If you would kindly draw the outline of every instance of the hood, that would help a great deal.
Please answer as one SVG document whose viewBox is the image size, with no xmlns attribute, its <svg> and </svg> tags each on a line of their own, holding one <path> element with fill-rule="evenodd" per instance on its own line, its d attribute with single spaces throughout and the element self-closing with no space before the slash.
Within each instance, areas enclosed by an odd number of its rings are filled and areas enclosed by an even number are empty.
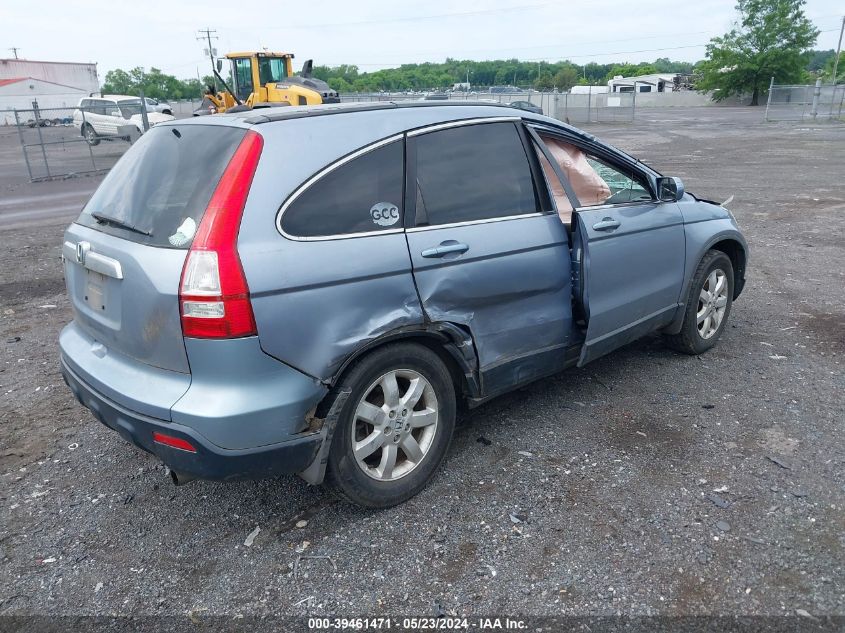
<svg viewBox="0 0 845 633">
<path fill-rule="evenodd" d="M 174 120 L 175 116 L 160 113 L 152 111 L 148 111 L 147 115 L 150 125 L 154 125 L 160 123 Z M 143 123 L 142 114 L 136 114 L 131 116 L 130 120 L 137 125 L 141 126 Z"/>
</svg>

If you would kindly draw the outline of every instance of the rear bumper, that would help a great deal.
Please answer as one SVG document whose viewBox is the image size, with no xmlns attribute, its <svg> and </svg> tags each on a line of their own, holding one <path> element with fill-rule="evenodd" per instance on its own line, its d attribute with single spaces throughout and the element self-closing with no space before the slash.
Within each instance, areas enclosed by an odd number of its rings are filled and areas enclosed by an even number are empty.
<svg viewBox="0 0 845 633">
<path fill-rule="evenodd" d="M 299 472 L 303 470 L 314 460 L 323 438 L 320 433 L 311 433 L 282 442 L 246 449 L 225 449 L 211 443 L 199 433 L 184 425 L 166 421 L 128 410 L 98 392 L 79 377 L 62 358 L 61 369 L 64 379 L 80 403 L 91 411 L 96 418 L 106 426 L 118 432 L 123 438 L 142 449 L 155 455 L 172 470 L 202 479 L 217 480 L 258 479 Z M 195 453 L 159 444 L 152 440 L 155 431 L 186 440 L 197 449 Z"/>
</svg>

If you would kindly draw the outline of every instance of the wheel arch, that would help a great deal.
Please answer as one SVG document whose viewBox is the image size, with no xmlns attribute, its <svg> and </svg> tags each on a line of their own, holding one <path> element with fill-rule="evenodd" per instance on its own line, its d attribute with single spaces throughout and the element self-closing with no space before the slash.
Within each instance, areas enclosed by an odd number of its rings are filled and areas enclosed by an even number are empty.
<svg viewBox="0 0 845 633">
<path fill-rule="evenodd" d="M 695 257 L 687 260 L 686 268 L 688 272 L 683 284 L 679 305 L 674 319 L 663 331 L 667 334 L 673 335 L 679 333 L 682 327 L 685 309 L 694 273 L 702 259 L 708 251 L 715 250 L 725 253 L 731 261 L 734 271 L 734 285 L 733 300 L 739 296 L 745 284 L 745 275 L 748 259 L 748 247 L 741 235 L 735 230 L 723 231 L 714 235 L 695 251 Z M 689 251 L 690 240 L 688 236 L 687 246 Z"/>
<path fill-rule="evenodd" d="M 733 299 L 738 298 L 744 286 L 745 280 L 745 272 L 747 260 L 747 254 L 746 249 L 740 241 L 734 238 L 728 238 L 719 240 L 712 244 L 704 251 L 705 253 L 709 250 L 717 250 L 726 254 L 731 261 L 734 273 L 734 286 Z"/>
<path fill-rule="evenodd" d="M 377 350 L 389 345 L 401 342 L 416 343 L 429 349 L 438 355 L 449 370 L 458 398 L 477 397 L 481 394 L 478 379 L 478 362 L 471 336 L 460 327 L 450 323 L 429 323 L 419 327 L 402 328 L 384 334 L 358 348 L 346 358 L 335 373 L 326 382 L 330 388 L 329 392 L 317 407 L 315 416 L 319 418 L 327 413 L 337 393 L 336 387 L 341 380 L 358 361 Z"/>
</svg>

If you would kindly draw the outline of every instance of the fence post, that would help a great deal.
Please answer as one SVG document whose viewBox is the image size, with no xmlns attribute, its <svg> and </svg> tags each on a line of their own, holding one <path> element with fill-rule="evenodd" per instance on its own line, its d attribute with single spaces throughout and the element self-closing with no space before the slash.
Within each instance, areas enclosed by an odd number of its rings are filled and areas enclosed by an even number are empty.
<svg viewBox="0 0 845 633">
<path fill-rule="evenodd" d="M 51 175 L 42 133 L 41 128 L 41 119 L 37 100 L 32 101 L 34 116 L 35 116 L 36 128 L 38 132 L 39 142 L 42 152 L 42 154 L 48 179 L 51 179 Z"/>
<path fill-rule="evenodd" d="M 588 88 L 588 92 L 587 113 L 587 121 L 585 122 L 589 123 L 591 117 L 590 113 L 591 103 L 591 86 L 589 86 Z"/>
<path fill-rule="evenodd" d="M 92 169 L 96 172 L 96 164 L 92 146 L 84 136 L 84 133 L 82 138 L 85 138 L 85 143 L 89 150 L 89 154 L 91 159 L 92 165 Z M 86 123 L 86 112 L 84 108 L 80 108 L 80 111 L 82 118 L 81 130 L 84 132 Z"/>
<path fill-rule="evenodd" d="M 632 122 L 635 122 L 636 108 L 637 83 L 636 79 L 633 84 L 632 103 Z"/>
<path fill-rule="evenodd" d="M 26 164 L 30 180 L 31 182 L 33 179 L 32 172 L 30 164 L 28 157 L 27 148 L 23 135 L 17 108 L 14 111 L 17 130 L 19 135 L 20 141 Z"/>
<path fill-rule="evenodd" d="M 148 118 L 145 98 L 144 91 L 140 89 L 140 99 L 141 111 L 142 123 L 144 132 L 149 131 L 150 126 Z"/>
<path fill-rule="evenodd" d="M 770 80 L 769 90 L 768 93 L 766 109 L 764 117 L 764 122 L 769 122 L 768 113 L 769 115 L 769 109 L 771 104 L 773 88 L 774 76 L 772 76 Z"/>
<path fill-rule="evenodd" d="M 816 81 L 813 93 L 813 97 L 811 110 L 811 114 L 814 120 L 816 119 L 818 114 L 818 110 L 819 100 L 821 92 L 821 78 L 818 78 Z"/>
</svg>

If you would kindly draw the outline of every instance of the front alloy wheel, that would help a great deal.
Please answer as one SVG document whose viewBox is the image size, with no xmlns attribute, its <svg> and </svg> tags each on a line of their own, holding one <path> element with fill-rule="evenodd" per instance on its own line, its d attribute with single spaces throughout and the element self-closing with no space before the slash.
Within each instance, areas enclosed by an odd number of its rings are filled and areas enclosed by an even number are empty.
<svg viewBox="0 0 845 633">
<path fill-rule="evenodd" d="M 684 317 L 680 330 L 677 334 L 667 336 L 668 344 L 678 351 L 689 354 L 701 354 L 715 345 L 724 329 L 730 314 L 732 304 L 734 284 L 734 273 L 731 259 L 723 252 L 711 249 L 702 257 L 691 280 L 688 298 L 684 310 Z"/>
<path fill-rule="evenodd" d="M 726 312 L 728 300 L 728 286 L 727 277 L 724 271 L 718 268 L 710 272 L 700 292 L 696 317 L 698 332 L 703 339 L 709 339 L 718 331 Z"/>
</svg>

